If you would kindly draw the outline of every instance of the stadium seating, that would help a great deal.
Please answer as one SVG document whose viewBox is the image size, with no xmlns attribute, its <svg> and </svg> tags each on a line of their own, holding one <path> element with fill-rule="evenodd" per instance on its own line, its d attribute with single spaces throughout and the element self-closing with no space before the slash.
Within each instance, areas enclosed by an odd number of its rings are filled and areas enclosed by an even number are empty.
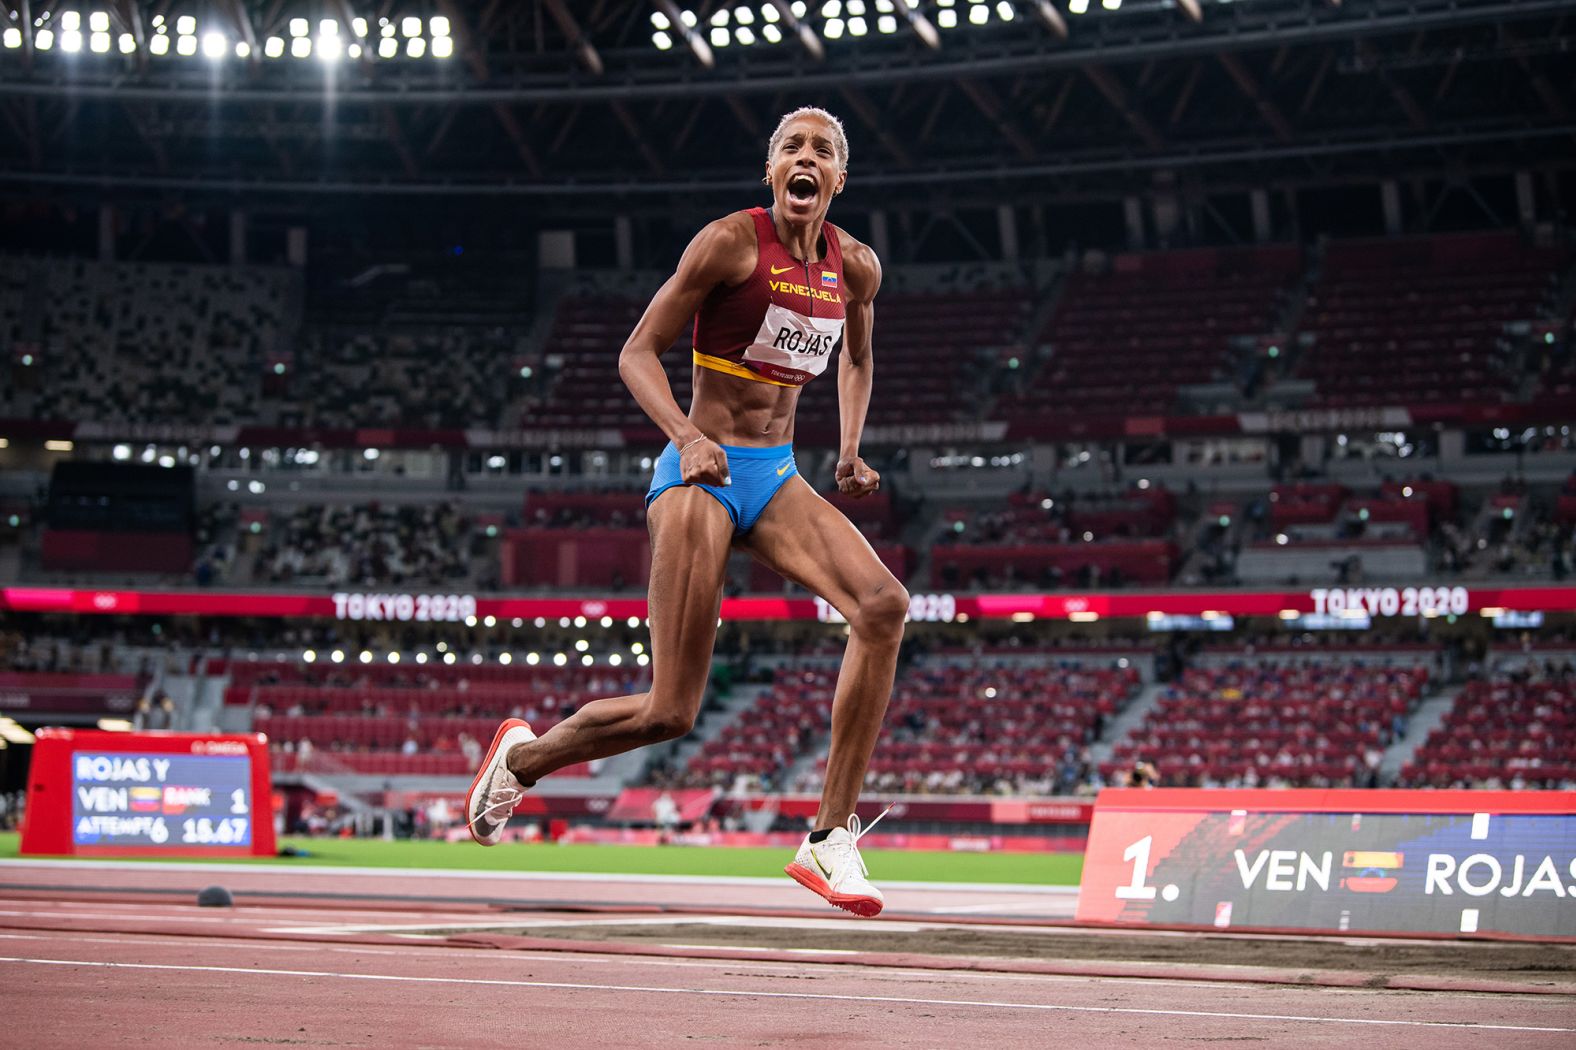
<svg viewBox="0 0 1576 1050">
<path fill-rule="evenodd" d="M 473 524 L 451 503 L 396 507 L 371 503 L 356 505 L 310 505 L 281 515 L 254 509 L 240 525 L 239 544 L 255 543 L 251 529 L 256 525 L 263 542 L 252 565 L 252 582 L 271 584 L 315 584 L 375 586 L 455 586 L 467 579 L 475 567 L 472 561 Z"/>
<path fill-rule="evenodd" d="M 1551 675 L 1500 675 L 1470 682 L 1462 689 L 1442 724 L 1434 730 L 1401 772 L 1402 784 L 1417 787 L 1480 787 L 1576 789 L 1576 677 L 1568 667 Z"/>
<path fill-rule="evenodd" d="M 1285 295 L 1301 270 L 1301 253 L 1295 246 L 1267 246 L 1244 249 L 1212 249 L 1117 255 L 1106 273 L 1079 273 L 1070 277 L 1058 307 L 1037 340 L 1050 345 L 1053 354 L 1025 393 L 1002 402 L 1006 417 L 1033 422 L 1051 403 L 1087 414 L 1162 414 L 1172 409 L 1180 386 L 1232 378 L 1229 339 L 1273 332 Z"/>
<path fill-rule="evenodd" d="M 469 775 L 503 717 L 524 717 L 540 734 L 590 700 L 642 690 L 649 678 L 643 670 L 552 666 L 378 665 L 234 664 L 226 702 L 251 705 L 254 729 L 268 735 L 284 770 L 301 768 L 304 740 L 307 756 L 326 753 L 326 764 L 362 774 Z M 590 772 L 584 764 L 562 770 L 560 776 L 586 776 Z"/>
<path fill-rule="evenodd" d="M 1052 652 L 1030 661 L 1018 652 L 1010 662 L 954 653 L 930 657 L 906 669 L 897 680 L 886 718 L 887 729 L 866 775 L 867 789 L 935 793 L 974 793 L 1021 789 L 1035 783 L 1043 793 L 1053 790 L 1067 752 L 1081 750 L 1138 690 L 1137 668 L 1092 670 L 1058 661 Z M 729 786 L 742 774 L 765 785 L 784 789 L 783 778 L 800 758 L 821 746 L 829 729 L 836 682 L 835 668 L 780 669 L 771 689 L 690 759 L 682 781 L 688 786 Z M 793 785 L 796 789 L 817 789 L 824 774 L 824 756 L 809 779 Z"/>
<path fill-rule="evenodd" d="M 1215 668 L 1192 668 L 1160 695 L 1156 707 L 1114 750 L 1101 772 L 1109 778 L 1140 760 L 1153 762 L 1165 784 L 1176 786 L 1368 786 L 1376 776 L 1380 755 L 1420 700 L 1429 676 L 1425 667 L 1370 666 L 1362 662 L 1313 660 L 1278 663 L 1259 660 Z"/>
<path fill-rule="evenodd" d="M 1513 234 L 1478 234 L 1341 241 L 1330 244 L 1301 320 L 1299 341 L 1305 346 L 1295 374 L 1316 384 L 1315 404 L 1329 407 L 1510 400 L 1517 394 L 1514 356 L 1504 336 L 1506 324 L 1538 318 L 1546 308 L 1561 258 L 1560 251 L 1527 247 Z"/>
<path fill-rule="evenodd" d="M 33 348 L 33 375 L 25 382 L 0 388 L 0 416 L 100 422 L 239 423 L 259 420 L 265 366 L 289 330 L 294 276 L 287 271 L 259 268 L 12 258 L 0 260 L 0 326 Z"/>
</svg>

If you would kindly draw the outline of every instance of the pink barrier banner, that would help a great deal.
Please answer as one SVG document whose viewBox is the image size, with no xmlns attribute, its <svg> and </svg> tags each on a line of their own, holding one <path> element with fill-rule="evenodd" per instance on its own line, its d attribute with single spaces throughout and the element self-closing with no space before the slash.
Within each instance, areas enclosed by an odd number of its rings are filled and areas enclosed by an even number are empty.
<svg viewBox="0 0 1576 1050">
<path fill-rule="evenodd" d="M 1576 586 L 1486 587 L 1442 586 L 1352 586 L 1293 591 L 1116 591 L 965 595 L 914 594 L 909 617 L 916 621 L 962 622 L 968 619 L 1044 619 L 1090 621 L 1106 618 L 1142 618 L 1151 614 L 1206 616 L 1211 614 L 1276 617 L 1282 613 L 1387 617 L 1432 617 L 1510 611 L 1576 612 Z M 610 597 L 516 598 L 450 594 L 366 593 L 305 594 L 192 591 L 154 591 L 0 587 L 0 611 L 85 614 L 304 617 L 380 622 L 464 622 L 489 616 L 499 619 L 575 619 L 620 621 L 648 615 L 644 598 Z M 732 597 L 722 600 L 721 617 L 732 621 L 839 620 L 836 612 L 817 600 L 774 597 Z"/>
</svg>

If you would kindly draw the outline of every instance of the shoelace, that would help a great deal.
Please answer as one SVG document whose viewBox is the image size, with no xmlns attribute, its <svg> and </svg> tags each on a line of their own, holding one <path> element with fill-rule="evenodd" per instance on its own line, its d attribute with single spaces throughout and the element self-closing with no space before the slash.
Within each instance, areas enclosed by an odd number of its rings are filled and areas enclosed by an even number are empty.
<svg viewBox="0 0 1576 1050">
<path fill-rule="evenodd" d="M 473 827 L 480 821 L 484 820 L 490 824 L 498 822 L 492 819 L 495 811 L 508 807 L 505 815 L 512 813 L 514 809 L 525 796 L 525 791 L 505 785 L 489 793 L 489 805 L 468 821 L 468 826 Z"/>
<path fill-rule="evenodd" d="M 891 803 L 874 819 L 868 827 L 863 827 L 857 814 L 851 814 L 846 825 L 852 839 L 849 847 L 858 860 L 863 874 L 868 877 L 868 870 L 857 848 L 859 839 L 871 830 L 895 807 L 896 803 Z"/>
</svg>

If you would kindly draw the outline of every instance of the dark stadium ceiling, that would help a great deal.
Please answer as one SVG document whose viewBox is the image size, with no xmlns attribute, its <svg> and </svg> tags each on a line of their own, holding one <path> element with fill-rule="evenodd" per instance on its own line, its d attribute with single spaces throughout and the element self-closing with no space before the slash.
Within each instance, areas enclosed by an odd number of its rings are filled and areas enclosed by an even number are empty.
<svg viewBox="0 0 1576 1050">
<path fill-rule="evenodd" d="M 1212 190 L 1342 183 L 1394 177 L 1567 170 L 1576 156 L 1576 5 L 1568 0 L 1109 0 L 971 0 L 637 3 L 586 0 L 378 1 L 216 0 L 212 3 L 0 0 L 0 181 L 14 191 L 304 199 L 376 194 L 538 197 L 573 213 L 736 196 L 757 185 L 766 139 L 782 111 L 810 103 L 843 115 L 853 147 L 849 203 L 872 205 L 897 188 L 955 202 L 1107 200 L 1173 179 L 1206 183 Z"/>
</svg>

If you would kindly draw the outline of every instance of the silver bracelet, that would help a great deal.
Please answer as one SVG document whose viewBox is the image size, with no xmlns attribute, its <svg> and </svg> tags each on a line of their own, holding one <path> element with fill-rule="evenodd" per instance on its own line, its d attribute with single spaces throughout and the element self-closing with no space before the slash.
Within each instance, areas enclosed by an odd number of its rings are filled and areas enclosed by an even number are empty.
<svg viewBox="0 0 1576 1050">
<path fill-rule="evenodd" d="M 700 435 L 686 444 L 678 450 L 681 456 L 691 447 L 700 442 L 708 440 L 705 435 Z"/>
</svg>

